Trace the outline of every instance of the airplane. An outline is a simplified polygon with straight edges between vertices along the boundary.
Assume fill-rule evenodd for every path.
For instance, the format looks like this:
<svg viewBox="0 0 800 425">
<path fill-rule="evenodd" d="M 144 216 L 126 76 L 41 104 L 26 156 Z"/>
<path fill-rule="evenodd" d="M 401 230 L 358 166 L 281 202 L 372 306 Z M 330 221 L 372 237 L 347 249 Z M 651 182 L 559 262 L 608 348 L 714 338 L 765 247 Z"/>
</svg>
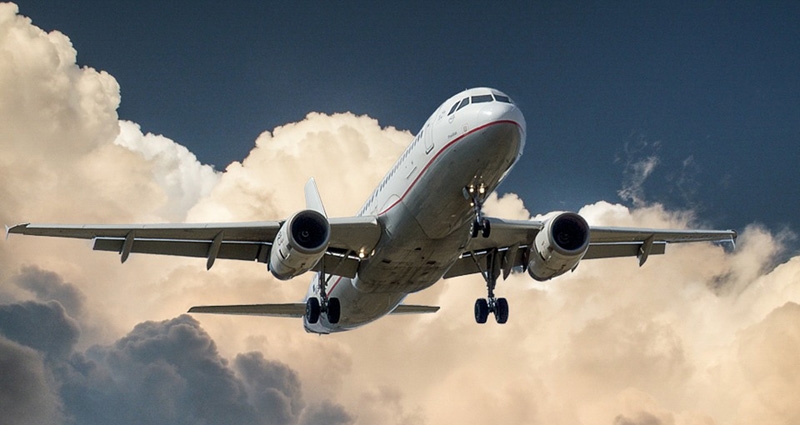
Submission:
<svg viewBox="0 0 800 425">
<path fill-rule="evenodd" d="M 527 272 L 534 280 L 545 281 L 575 270 L 582 260 L 617 257 L 636 257 L 641 267 L 650 255 L 664 254 L 668 243 L 697 242 L 734 242 L 738 234 L 732 230 L 677 230 L 590 226 L 577 212 L 559 212 L 543 220 L 507 220 L 484 215 L 483 206 L 489 194 L 493 192 L 522 156 L 526 138 L 526 122 L 520 109 L 508 95 L 496 89 L 482 87 L 465 90 L 449 98 L 437 108 L 354 217 L 328 218 L 313 177 L 304 187 L 306 208 L 281 221 L 232 223 L 99 225 L 21 224 L 7 229 L 7 234 L 14 234 L 93 239 L 93 250 L 118 252 L 123 264 L 132 252 L 205 258 L 209 270 L 218 258 L 264 262 L 274 277 L 285 281 L 310 271 L 314 273 L 303 302 L 282 304 L 217 305 L 192 307 L 189 312 L 302 318 L 306 332 L 324 334 L 355 329 L 390 314 L 435 313 L 440 307 L 403 304 L 409 294 L 424 290 L 442 279 L 479 273 L 486 282 L 486 297 L 478 298 L 474 305 L 475 321 L 484 324 L 491 314 L 499 324 L 508 322 L 509 301 L 494 294 L 499 277 L 505 279 L 514 271 Z"/>
</svg>

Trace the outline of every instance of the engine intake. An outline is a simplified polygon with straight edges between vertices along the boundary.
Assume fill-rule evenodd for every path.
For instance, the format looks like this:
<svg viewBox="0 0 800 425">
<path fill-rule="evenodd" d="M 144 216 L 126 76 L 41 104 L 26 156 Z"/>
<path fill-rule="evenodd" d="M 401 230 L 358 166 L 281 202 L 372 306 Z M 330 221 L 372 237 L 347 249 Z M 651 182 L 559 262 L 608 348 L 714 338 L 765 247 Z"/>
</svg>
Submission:
<svg viewBox="0 0 800 425">
<path fill-rule="evenodd" d="M 569 270 L 574 270 L 588 250 L 590 237 L 590 229 L 584 218 L 575 213 L 564 212 L 546 221 L 542 229 L 535 237 L 528 269 L 530 276 L 539 281 L 549 280 L 562 274 Z"/>
<path fill-rule="evenodd" d="M 318 211 L 312 210 L 303 210 L 293 215 L 282 225 L 275 238 L 270 255 L 269 267 L 272 274 L 278 279 L 287 280 L 297 276 L 310 270 L 322 259 L 328 246 L 330 238 L 330 226 L 326 217 Z"/>
</svg>

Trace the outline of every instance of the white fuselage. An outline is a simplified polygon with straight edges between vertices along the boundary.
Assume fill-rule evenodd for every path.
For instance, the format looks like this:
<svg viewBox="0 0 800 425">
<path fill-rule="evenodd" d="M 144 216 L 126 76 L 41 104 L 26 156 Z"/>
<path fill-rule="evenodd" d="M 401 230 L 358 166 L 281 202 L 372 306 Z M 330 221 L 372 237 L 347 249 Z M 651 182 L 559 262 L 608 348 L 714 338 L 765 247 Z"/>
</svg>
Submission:
<svg viewBox="0 0 800 425">
<path fill-rule="evenodd" d="M 342 308 L 340 322 L 331 325 L 324 314 L 316 324 L 304 323 L 309 332 L 326 333 L 352 329 L 373 321 L 393 311 L 408 294 L 430 287 L 440 279 L 460 256 L 470 238 L 470 227 L 475 218 L 472 205 L 464 195 L 465 186 L 484 187 L 487 195 L 495 189 L 522 154 L 525 141 L 526 125 L 521 111 L 501 92 L 487 88 L 475 88 L 460 93 L 447 100 L 430 116 L 417 135 L 360 210 L 358 215 L 376 215 L 384 231 L 375 249 L 361 261 L 356 278 L 351 279 L 330 275 L 327 286 L 328 296 L 340 299 Z M 308 296 L 319 296 L 319 283 L 317 274 L 309 287 Z M 455 106 L 465 98 L 471 99 L 459 108 Z"/>
</svg>

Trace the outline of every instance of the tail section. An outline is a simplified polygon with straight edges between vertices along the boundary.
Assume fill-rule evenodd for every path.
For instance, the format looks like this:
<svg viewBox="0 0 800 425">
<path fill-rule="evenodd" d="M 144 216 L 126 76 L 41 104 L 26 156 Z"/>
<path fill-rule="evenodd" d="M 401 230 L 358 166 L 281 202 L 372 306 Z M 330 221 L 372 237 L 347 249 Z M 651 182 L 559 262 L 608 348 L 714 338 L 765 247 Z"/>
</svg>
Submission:
<svg viewBox="0 0 800 425">
<path fill-rule="evenodd" d="M 304 189 L 305 193 L 306 208 L 309 209 L 314 210 L 320 213 L 324 216 L 327 217 L 321 198 L 314 179 L 312 177 L 307 182 Z"/>
</svg>

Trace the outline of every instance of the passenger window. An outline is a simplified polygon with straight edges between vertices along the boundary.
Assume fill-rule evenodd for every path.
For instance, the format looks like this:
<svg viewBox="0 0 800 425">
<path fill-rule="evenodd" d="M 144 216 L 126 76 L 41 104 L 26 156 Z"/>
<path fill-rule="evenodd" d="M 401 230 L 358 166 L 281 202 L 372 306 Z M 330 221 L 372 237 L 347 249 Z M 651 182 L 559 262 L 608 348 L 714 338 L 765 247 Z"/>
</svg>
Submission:
<svg viewBox="0 0 800 425">
<path fill-rule="evenodd" d="M 458 110 L 462 109 L 470 103 L 470 98 L 468 97 L 462 100 L 457 109 Z"/>
<path fill-rule="evenodd" d="M 512 103 L 509 97 L 501 95 L 495 94 L 494 95 L 495 99 L 499 102 L 507 103 L 511 104 Z"/>
<path fill-rule="evenodd" d="M 448 115 L 452 115 L 456 110 L 459 104 L 459 102 L 456 102 L 452 107 L 449 112 Z"/>
<path fill-rule="evenodd" d="M 492 95 L 479 95 L 477 96 L 472 96 L 471 100 L 473 104 L 476 103 L 485 103 L 492 102 L 493 100 Z"/>
</svg>

